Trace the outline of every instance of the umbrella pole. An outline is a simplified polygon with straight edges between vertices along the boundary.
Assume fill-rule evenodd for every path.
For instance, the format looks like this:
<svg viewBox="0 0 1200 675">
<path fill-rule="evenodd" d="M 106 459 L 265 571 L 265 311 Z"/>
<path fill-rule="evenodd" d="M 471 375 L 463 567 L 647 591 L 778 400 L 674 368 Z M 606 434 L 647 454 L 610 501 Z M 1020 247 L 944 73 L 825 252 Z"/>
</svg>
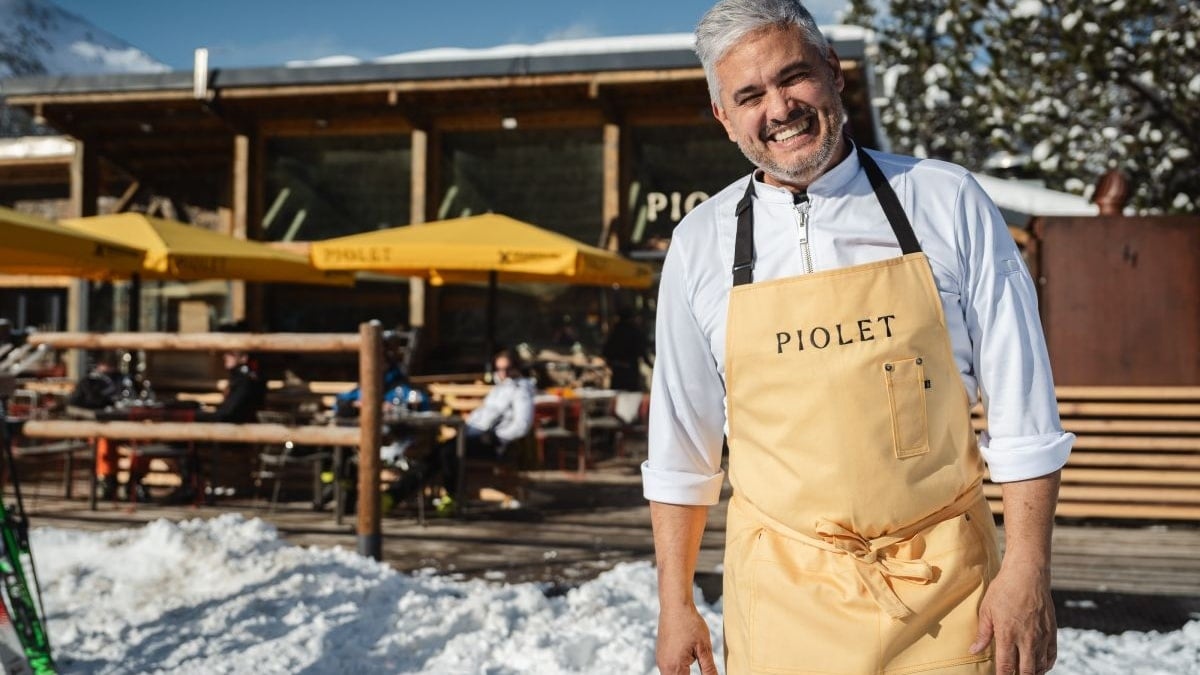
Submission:
<svg viewBox="0 0 1200 675">
<path fill-rule="evenodd" d="M 135 273 L 131 275 L 128 291 L 128 315 L 127 320 L 129 332 L 140 332 L 141 300 L 141 283 L 140 274 Z"/>
<path fill-rule="evenodd" d="M 497 304 L 497 274 L 496 270 L 490 270 L 488 277 L 488 284 L 486 304 L 486 311 L 485 372 L 491 374 L 493 369 L 492 358 L 495 351 L 495 343 Z"/>
<path fill-rule="evenodd" d="M 129 332 L 135 333 L 140 331 L 141 303 L 141 278 L 139 273 L 132 273 L 128 290 L 128 308 L 129 314 L 127 318 Z M 128 375 L 136 381 L 136 376 L 138 364 L 138 354 L 136 350 L 129 351 L 130 357 Z"/>
</svg>

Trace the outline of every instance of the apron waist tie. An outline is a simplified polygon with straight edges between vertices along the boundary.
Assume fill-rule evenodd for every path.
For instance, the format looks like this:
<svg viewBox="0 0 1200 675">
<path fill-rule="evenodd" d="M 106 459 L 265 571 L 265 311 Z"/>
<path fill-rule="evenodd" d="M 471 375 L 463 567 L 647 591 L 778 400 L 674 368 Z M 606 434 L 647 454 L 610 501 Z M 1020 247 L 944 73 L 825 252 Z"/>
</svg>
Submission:
<svg viewBox="0 0 1200 675">
<path fill-rule="evenodd" d="M 889 583 L 889 579 L 898 579 L 919 584 L 933 583 L 934 577 L 933 568 L 921 558 L 909 560 L 886 556 L 885 551 L 896 544 L 918 538 L 928 527 L 963 514 L 982 498 L 981 486 L 977 485 L 963 493 L 944 508 L 916 522 L 874 539 L 868 539 L 828 519 L 820 518 L 814 523 L 817 537 L 795 530 L 763 512 L 746 500 L 735 497 L 732 502 L 753 520 L 778 535 L 827 551 L 851 556 L 855 562 L 855 571 L 878 605 L 894 619 L 901 620 L 913 615 L 913 611 L 904 604 Z"/>
</svg>

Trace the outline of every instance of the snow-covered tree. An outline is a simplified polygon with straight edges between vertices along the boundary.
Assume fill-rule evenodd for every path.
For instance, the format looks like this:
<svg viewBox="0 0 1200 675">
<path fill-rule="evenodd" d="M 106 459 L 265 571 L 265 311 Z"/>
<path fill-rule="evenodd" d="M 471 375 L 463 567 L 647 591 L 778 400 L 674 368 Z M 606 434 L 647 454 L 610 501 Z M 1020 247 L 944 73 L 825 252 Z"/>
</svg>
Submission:
<svg viewBox="0 0 1200 675">
<path fill-rule="evenodd" d="M 1144 212 L 1200 212 L 1200 58 L 1196 57 L 1200 31 L 1200 14 L 1192 0 L 889 0 L 881 17 L 868 21 L 877 32 L 885 95 L 891 99 L 880 115 L 896 151 L 947 159 L 981 171 L 996 168 L 1000 157 L 1017 166 L 1021 176 L 1043 180 L 1050 187 L 1088 195 L 1097 178 L 1110 169 L 1120 169 L 1132 179 L 1134 207 Z"/>
</svg>

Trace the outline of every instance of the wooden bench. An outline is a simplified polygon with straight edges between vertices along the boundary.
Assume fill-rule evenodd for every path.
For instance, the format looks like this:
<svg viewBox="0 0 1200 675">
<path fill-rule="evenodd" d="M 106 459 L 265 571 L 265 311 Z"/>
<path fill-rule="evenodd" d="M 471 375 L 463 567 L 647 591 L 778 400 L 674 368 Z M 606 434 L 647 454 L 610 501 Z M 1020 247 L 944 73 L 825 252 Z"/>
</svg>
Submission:
<svg viewBox="0 0 1200 675">
<path fill-rule="evenodd" d="M 1064 428 L 1078 436 L 1071 457 L 1063 470 L 1057 516 L 1072 518 L 1167 520 L 1200 520 L 1200 387 L 1096 387 L 1075 386 L 1057 388 L 1060 415 Z M 994 512 L 1002 513 L 1000 486 L 988 483 L 984 487 Z M 977 430 L 987 426 L 977 407 L 974 420 Z"/>
<path fill-rule="evenodd" d="M 28 459 L 44 459 L 48 458 L 61 459 L 63 463 L 63 496 L 69 500 L 73 494 L 74 475 L 76 468 L 75 459 L 80 459 L 84 460 L 81 466 L 88 470 L 89 480 L 94 482 L 93 460 L 94 450 L 90 443 L 81 440 L 69 439 L 53 442 L 36 444 L 27 442 L 13 445 L 12 449 L 14 457 L 18 461 Z"/>
<path fill-rule="evenodd" d="M 448 408 L 455 413 L 467 415 L 480 405 L 492 388 L 492 384 L 480 383 L 451 383 L 439 382 L 429 384 L 428 389 L 431 397 L 435 403 L 443 408 Z"/>
</svg>

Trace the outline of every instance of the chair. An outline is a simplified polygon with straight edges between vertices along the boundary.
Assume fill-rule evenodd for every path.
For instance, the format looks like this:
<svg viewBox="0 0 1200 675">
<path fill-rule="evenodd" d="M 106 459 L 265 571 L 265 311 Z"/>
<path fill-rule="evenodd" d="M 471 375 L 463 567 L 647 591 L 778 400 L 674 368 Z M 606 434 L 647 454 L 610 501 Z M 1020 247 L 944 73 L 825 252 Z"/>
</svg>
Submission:
<svg viewBox="0 0 1200 675">
<path fill-rule="evenodd" d="M 582 446 L 576 433 L 567 427 L 565 410 L 566 402 L 556 395 L 536 398 L 535 403 L 533 429 L 534 449 L 537 467 L 546 467 L 546 445 L 551 442 L 561 446 L 565 444 L 576 443 L 579 449 L 579 462 L 583 462 Z M 559 469 L 565 471 L 565 463 L 566 453 L 560 448 L 557 454 Z"/>
<path fill-rule="evenodd" d="M 325 451 L 299 452 L 296 446 L 289 441 L 279 445 L 266 446 L 259 453 L 259 467 L 255 478 L 256 500 L 260 497 L 258 491 L 265 479 L 273 481 L 269 510 L 273 512 L 278 502 L 284 478 L 291 469 L 308 469 L 311 475 L 312 487 L 312 503 L 315 509 L 321 506 L 322 489 L 321 472 L 325 461 L 331 458 L 331 452 Z M 294 425 L 297 421 L 292 413 L 272 411 L 259 411 L 256 415 L 259 423 Z"/>
<path fill-rule="evenodd" d="M 579 467 L 580 472 L 584 471 L 587 463 L 592 461 L 593 434 L 599 432 L 611 438 L 614 455 L 621 455 L 620 445 L 625 422 L 615 414 L 614 406 L 617 399 L 614 391 L 611 395 L 598 393 L 582 396 L 579 400 L 580 411 L 579 420 L 579 435 L 582 441 L 582 461 Z"/>
<path fill-rule="evenodd" d="M 616 397 L 613 408 L 614 416 L 621 420 L 622 424 L 619 440 L 616 445 L 617 456 L 623 458 L 626 454 L 626 442 L 632 437 L 646 438 L 648 431 L 649 403 L 649 396 L 639 391 L 619 391 Z"/>
<path fill-rule="evenodd" d="M 484 489 L 488 489 L 501 496 L 501 501 L 506 504 L 519 503 L 526 501 L 528 497 L 526 483 L 520 472 L 537 467 L 538 441 L 536 425 L 524 436 L 509 443 L 503 456 L 494 458 L 470 457 L 466 459 L 464 494 L 459 496 L 465 500 L 469 496 L 485 497 Z"/>
<path fill-rule="evenodd" d="M 181 446 L 160 442 L 127 441 L 116 444 L 118 454 L 127 458 L 129 463 L 129 472 L 128 489 L 130 501 L 136 501 L 137 497 L 133 488 L 142 477 L 134 473 L 139 465 L 149 468 L 152 460 L 175 461 L 180 479 L 180 488 L 191 488 L 194 503 L 199 504 L 204 497 L 205 480 L 201 473 L 194 443 L 189 443 Z M 133 409 L 128 412 L 127 419 L 131 421 L 167 421 L 186 422 L 195 421 L 195 410 L 170 410 L 147 408 L 145 409 Z"/>
</svg>

